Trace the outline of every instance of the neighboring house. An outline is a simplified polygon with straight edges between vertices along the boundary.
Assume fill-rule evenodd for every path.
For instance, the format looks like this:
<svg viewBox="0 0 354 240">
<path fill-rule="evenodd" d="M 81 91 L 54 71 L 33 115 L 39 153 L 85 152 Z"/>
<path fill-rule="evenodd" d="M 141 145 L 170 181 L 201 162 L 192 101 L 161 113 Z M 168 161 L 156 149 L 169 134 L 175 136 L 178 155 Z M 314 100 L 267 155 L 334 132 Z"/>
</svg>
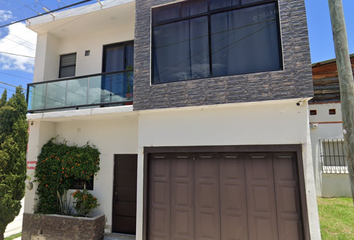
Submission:
<svg viewBox="0 0 354 240">
<path fill-rule="evenodd" d="M 350 185 L 346 159 L 346 152 L 344 146 L 342 123 L 339 82 L 337 68 L 335 59 L 312 64 L 314 92 L 314 98 L 309 102 L 312 150 L 315 173 L 317 195 L 325 197 L 346 196 L 351 197 Z M 354 54 L 350 55 L 352 67 L 354 67 Z"/>
<path fill-rule="evenodd" d="M 32 19 L 27 26 L 39 34 L 33 83 L 28 86 L 28 95 L 30 130 L 28 161 L 35 162 L 43 144 L 57 135 L 79 145 L 89 141 L 98 147 L 101 153 L 101 169 L 94 181 L 93 193 L 99 200 L 101 205 L 96 212 L 106 214 L 106 232 L 135 234 L 137 239 L 264 239 L 280 240 L 320 239 L 320 234 L 312 160 L 308 114 L 308 102 L 313 96 L 311 68 L 305 7 L 303 0 L 244 0 L 240 1 L 216 0 L 177 1 L 159 0 L 107 0 L 102 2 L 103 7 L 98 3 L 57 13 Z M 26 192 L 25 217 L 32 213 L 35 202 L 35 188 Z M 32 175 L 34 170 L 28 170 L 28 175 Z"/>
</svg>

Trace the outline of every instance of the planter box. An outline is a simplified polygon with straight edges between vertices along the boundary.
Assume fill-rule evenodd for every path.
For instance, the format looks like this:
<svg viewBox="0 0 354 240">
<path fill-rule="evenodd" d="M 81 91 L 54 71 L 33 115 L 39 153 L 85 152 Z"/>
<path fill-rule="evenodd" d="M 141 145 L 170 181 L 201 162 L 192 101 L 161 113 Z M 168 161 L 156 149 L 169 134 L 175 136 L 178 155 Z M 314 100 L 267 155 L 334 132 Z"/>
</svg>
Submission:
<svg viewBox="0 0 354 240">
<path fill-rule="evenodd" d="M 30 214 L 24 213 L 23 217 L 22 240 L 64 240 L 77 240 L 81 239 L 90 240 L 102 240 L 104 236 L 105 220 L 105 215 L 100 215 L 96 217 L 90 218 L 80 217 L 76 217 L 60 215 L 52 215 Z"/>
</svg>

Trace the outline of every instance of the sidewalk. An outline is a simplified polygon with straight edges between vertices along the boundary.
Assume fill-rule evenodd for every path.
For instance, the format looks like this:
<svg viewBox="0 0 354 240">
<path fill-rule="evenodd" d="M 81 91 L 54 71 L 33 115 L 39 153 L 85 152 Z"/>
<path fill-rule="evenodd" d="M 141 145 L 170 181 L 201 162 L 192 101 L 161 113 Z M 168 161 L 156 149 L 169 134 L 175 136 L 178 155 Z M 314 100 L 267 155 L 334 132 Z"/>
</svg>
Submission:
<svg viewBox="0 0 354 240">
<path fill-rule="evenodd" d="M 14 219 L 14 221 L 9 224 L 6 229 L 4 235 L 5 238 L 10 236 L 21 232 L 22 230 L 22 225 L 23 209 L 24 208 L 22 207 L 20 212 L 18 216 Z M 24 205 L 24 199 L 21 200 L 21 204 L 22 206 Z M 14 239 L 16 240 L 20 239 L 19 237 L 18 239 Z"/>
</svg>

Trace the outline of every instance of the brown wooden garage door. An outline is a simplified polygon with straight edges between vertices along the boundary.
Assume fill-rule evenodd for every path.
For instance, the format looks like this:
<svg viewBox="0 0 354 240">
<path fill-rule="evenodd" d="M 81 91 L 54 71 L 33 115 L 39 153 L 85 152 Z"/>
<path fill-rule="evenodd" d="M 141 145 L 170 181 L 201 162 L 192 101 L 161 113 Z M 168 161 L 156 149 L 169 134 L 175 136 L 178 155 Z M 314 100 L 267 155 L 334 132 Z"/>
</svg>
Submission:
<svg viewBox="0 0 354 240">
<path fill-rule="evenodd" d="M 183 154 L 177 154 L 151 154 L 149 158 L 148 183 L 147 239 L 152 240 L 182 239 L 189 240 L 197 239 L 248 240 L 302 240 L 303 236 L 298 177 L 295 153 L 263 153 Z"/>
</svg>

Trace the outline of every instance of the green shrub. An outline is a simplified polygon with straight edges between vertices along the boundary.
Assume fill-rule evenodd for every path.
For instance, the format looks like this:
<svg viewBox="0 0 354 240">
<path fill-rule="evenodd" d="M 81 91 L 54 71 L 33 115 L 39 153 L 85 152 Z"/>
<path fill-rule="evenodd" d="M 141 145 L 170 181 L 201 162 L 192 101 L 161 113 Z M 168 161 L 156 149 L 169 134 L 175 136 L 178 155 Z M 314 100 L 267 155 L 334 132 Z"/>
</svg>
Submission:
<svg viewBox="0 0 354 240">
<path fill-rule="evenodd" d="M 35 181 L 38 182 L 38 186 L 37 190 L 38 200 L 35 210 L 36 213 L 49 214 L 60 214 L 61 212 L 60 201 L 58 201 L 58 193 L 61 197 L 66 189 L 67 190 L 72 186 L 74 181 L 84 179 L 89 180 L 94 177 L 99 170 L 99 165 L 100 161 L 99 157 L 100 153 L 96 147 L 88 144 L 81 147 L 75 146 L 68 146 L 66 142 L 54 143 L 54 138 L 44 145 L 38 158 L 35 174 Z"/>
<path fill-rule="evenodd" d="M 86 216 L 99 206 L 97 198 L 96 198 L 90 193 L 85 189 L 86 190 L 80 191 L 78 190 L 72 194 L 74 199 L 74 208 L 79 216 Z"/>
</svg>

